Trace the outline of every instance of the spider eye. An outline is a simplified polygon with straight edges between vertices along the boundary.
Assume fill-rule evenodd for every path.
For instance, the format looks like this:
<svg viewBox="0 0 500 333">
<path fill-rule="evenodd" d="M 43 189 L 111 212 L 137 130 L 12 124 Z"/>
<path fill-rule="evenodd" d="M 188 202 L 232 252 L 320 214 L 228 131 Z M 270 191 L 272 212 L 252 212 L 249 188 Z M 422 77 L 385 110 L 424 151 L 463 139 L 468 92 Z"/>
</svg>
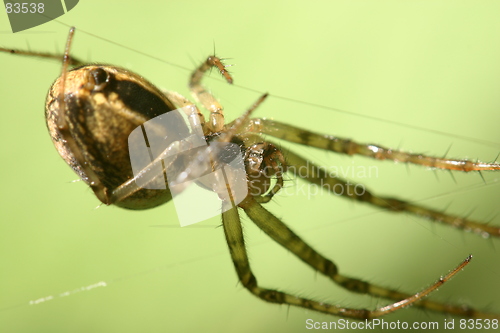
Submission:
<svg viewBox="0 0 500 333">
<path fill-rule="evenodd" d="M 103 69 L 99 67 L 99 68 L 92 69 L 90 72 L 89 79 L 89 83 L 92 85 L 91 90 L 97 91 L 101 91 L 106 85 L 109 81 L 109 74 Z"/>
</svg>

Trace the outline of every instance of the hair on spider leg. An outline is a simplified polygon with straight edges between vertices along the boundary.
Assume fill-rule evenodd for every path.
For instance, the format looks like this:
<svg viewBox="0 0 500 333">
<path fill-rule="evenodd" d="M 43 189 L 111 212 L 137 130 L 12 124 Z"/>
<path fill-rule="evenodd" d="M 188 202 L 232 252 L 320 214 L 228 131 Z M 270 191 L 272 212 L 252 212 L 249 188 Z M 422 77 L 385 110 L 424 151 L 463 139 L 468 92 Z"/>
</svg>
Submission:
<svg viewBox="0 0 500 333">
<path fill-rule="evenodd" d="M 499 152 L 491 163 L 495 163 L 499 160 L 500 156 L 500 152 Z"/>
<path fill-rule="evenodd" d="M 235 66 L 231 64 L 227 65 L 222 62 L 227 58 L 218 58 L 214 52 L 213 55 L 208 57 L 205 61 L 209 63 L 211 59 L 215 59 L 215 60 L 208 70 L 208 73 L 211 74 L 215 67 L 218 71 L 220 75 L 224 78 L 227 83 L 232 84 L 233 80 L 229 71 L 225 68 Z M 199 62 L 196 62 L 195 66 L 197 67 L 199 66 Z M 192 57 L 191 60 L 193 61 Z"/>
</svg>

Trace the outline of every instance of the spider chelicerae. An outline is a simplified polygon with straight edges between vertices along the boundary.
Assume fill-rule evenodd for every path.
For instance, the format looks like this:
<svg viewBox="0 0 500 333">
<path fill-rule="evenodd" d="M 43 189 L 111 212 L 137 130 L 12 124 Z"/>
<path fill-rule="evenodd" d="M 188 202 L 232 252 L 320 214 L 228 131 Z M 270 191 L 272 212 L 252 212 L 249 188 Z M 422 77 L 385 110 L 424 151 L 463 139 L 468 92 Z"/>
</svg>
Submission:
<svg viewBox="0 0 500 333">
<path fill-rule="evenodd" d="M 263 100 L 264 96 L 241 117 L 226 125 L 224 121 L 223 109 L 201 83 L 204 73 L 212 67 L 217 68 L 230 83 L 231 77 L 218 58 L 214 56 L 208 58 L 191 76 L 190 87 L 195 97 L 211 114 L 207 123 L 199 110 L 193 120 L 199 122 L 208 141 L 237 143 L 242 148 L 248 180 L 249 196 L 222 214 L 224 230 L 234 264 L 241 283 L 252 293 L 269 302 L 294 305 L 330 314 L 360 319 L 377 317 L 411 304 L 437 311 L 465 316 L 486 318 L 498 316 L 463 307 L 437 303 L 423 298 L 453 276 L 469 262 L 469 257 L 447 275 L 428 288 L 416 294 L 407 294 L 386 287 L 378 286 L 340 274 L 336 265 L 305 243 L 282 222 L 262 206 L 282 189 L 285 171 L 340 195 L 392 211 L 403 211 L 433 220 L 486 235 L 500 236 L 499 228 L 465 218 L 449 215 L 396 199 L 377 196 L 368 191 L 356 191 L 356 185 L 330 176 L 312 163 L 291 151 L 267 141 L 262 134 L 308 146 L 351 155 L 357 154 L 378 159 L 385 159 L 456 171 L 473 171 L 500 170 L 500 164 L 447 159 L 407 153 L 374 145 L 367 145 L 327 135 L 321 135 L 268 119 L 251 119 L 250 114 Z M 61 77 L 52 85 L 47 102 L 47 123 L 53 140 L 60 154 L 90 187 L 102 202 L 132 209 L 148 209 L 170 200 L 169 191 L 153 191 L 137 187 L 128 162 L 130 158 L 125 142 L 131 130 L 151 118 L 191 103 L 179 94 L 172 92 L 162 92 L 136 74 L 114 66 L 86 65 L 68 71 L 67 66 L 82 63 L 69 56 L 69 46 L 73 36 L 70 32 Z M 251 271 L 244 243 L 239 214 L 241 210 L 267 234 L 310 266 L 348 290 L 389 299 L 395 303 L 373 310 L 352 309 L 324 303 L 261 287 Z M 121 102 L 124 94 L 119 88 L 121 83 L 133 84 L 164 103 L 155 109 L 141 109 Z M 206 149 L 191 157 L 185 167 L 196 175 L 196 161 L 211 156 L 215 164 L 221 151 Z M 109 113 L 119 105 L 122 114 Z M 100 119 L 105 119 L 106 127 L 101 127 Z M 227 187 L 231 193 L 232 182 L 226 182 Z M 161 158 L 157 157 L 153 163 L 158 164 Z M 25 54 L 44 56 L 33 52 Z M 130 116 L 124 121 L 123 114 Z M 19 51 L 2 50 L 14 53 Z"/>
</svg>

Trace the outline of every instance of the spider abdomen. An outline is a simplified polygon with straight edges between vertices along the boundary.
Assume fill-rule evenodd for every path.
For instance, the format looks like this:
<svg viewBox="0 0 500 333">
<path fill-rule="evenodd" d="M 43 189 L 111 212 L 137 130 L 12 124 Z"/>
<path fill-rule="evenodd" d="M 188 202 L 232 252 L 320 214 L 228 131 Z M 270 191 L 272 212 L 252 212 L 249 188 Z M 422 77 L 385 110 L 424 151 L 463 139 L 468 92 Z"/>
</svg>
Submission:
<svg viewBox="0 0 500 333">
<path fill-rule="evenodd" d="M 57 79 L 50 89 L 46 102 L 46 122 L 55 147 L 63 158 L 83 180 L 92 186 L 97 182 L 101 183 L 108 196 L 119 186 L 135 176 L 132 171 L 129 151 L 135 147 L 129 147 L 128 137 L 133 130 L 155 117 L 175 109 L 174 104 L 153 85 L 138 75 L 122 68 L 111 66 L 89 65 L 74 69 L 66 73 L 66 79 L 64 85 L 64 103 L 60 102 L 61 77 Z M 121 207 L 132 209 L 144 209 L 154 207 L 169 200 L 171 196 L 168 190 L 139 189 L 122 200 L 115 202 L 107 202 L 98 195 L 99 199 L 107 204 L 112 203 Z M 176 137 L 188 132 L 187 125 L 179 118 L 178 132 Z M 158 127 L 154 129 L 156 135 L 162 136 L 173 135 L 171 133 L 162 133 L 162 128 Z M 90 179 L 88 174 L 90 170 L 98 179 Z M 60 129 L 61 122 L 65 124 L 66 128 Z M 61 111 L 61 104 L 65 106 Z"/>
</svg>

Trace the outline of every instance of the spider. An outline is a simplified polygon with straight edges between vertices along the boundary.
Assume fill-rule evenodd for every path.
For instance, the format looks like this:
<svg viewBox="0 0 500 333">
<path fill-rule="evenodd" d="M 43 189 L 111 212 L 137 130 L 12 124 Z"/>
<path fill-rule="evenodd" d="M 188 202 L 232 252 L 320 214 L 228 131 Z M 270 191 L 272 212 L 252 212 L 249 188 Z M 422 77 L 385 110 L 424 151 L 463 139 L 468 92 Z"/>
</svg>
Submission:
<svg viewBox="0 0 500 333">
<path fill-rule="evenodd" d="M 207 123 L 197 108 L 193 121 L 200 123 L 207 141 L 237 143 L 241 148 L 248 177 L 248 196 L 237 204 L 232 200 L 232 208 L 222 213 L 223 226 L 235 268 L 242 285 L 258 297 L 268 302 L 294 305 L 334 315 L 360 319 L 374 318 L 413 304 L 425 308 L 458 315 L 482 318 L 496 318 L 496 314 L 489 314 L 465 307 L 442 304 L 423 298 L 436 289 L 468 264 L 470 256 L 448 274 L 423 291 L 415 294 L 407 294 L 340 274 L 336 265 L 304 242 L 279 219 L 262 206 L 283 188 L 285 171 L 335 194 L 393 211 L 403 211 L 484 235 L 500 236 L 499 228 L 464 218 L 449 215 L 396 199 L 376 196 L 369 191 L 358 191 L 357 185 L 330 176 L 317 166 L 291 151 L 268 141 L 263 134 L 303 145 L 350 155 L 357 154 L 373 158 L 418 164 L 428 167 L 467 172 L 499 170 L 500 164 L 447 159 L 407 153 L 370 144 L 361 144 L 348 140 L 311 132 L 265 118 L 251 119 L 250 115 L 263 100 L 263 96 L 239 118 L 225 125 L 223 109 L 201 83 L 202 76 L 212 67 L 217 68 L 230 84 L 232 79 L 218 58 L 213 55 L 192 73 L 190 87 L 195 97 L 211 114 Z M 74 30 L 69 35 L 64 57 L 62 74 L 50 90 L 47 100 L 46 116 L 50 134 L 59 153 L 90 187 L 101 202 L 131 209 L 146 209 L 168 202 L 172 196 L 168 190 L 155 191 L 139 188 L 134 184 L 138 177 L 132 174 L 128 163 L 130 159 L 124 141 L 108 145 L 118 137 L 127 138 L 131 130 L 164 111 L 168 112 L 191 103 L 179 94 L 172 92 L 162 92 L 136 74 L 114 66 L 86 65 L 68 71 L 69 64 L 82 64 L 68 54 Z M 373 310 L 353 309 L 324 303 L 261 287 L 250 269 L 240 222 L 239 210 L 244 211 L 252 221 L 272 238 L 293 253 L 304 262 L 348 290 L 389 299 L 395 303 Z M 146 92 L 160 101 L 158 109 L 148 108 L 141 110 L 127 105 L 128 109 L 121 107 L 123 111 L 143 112 L 132 116 L 123 127 L 123 119 L 117 115 L 101 113 L 102 104 L 122 105 L 123 92 L 118 88 L 121 83 L 137 85 L 141 93 Z M 216 161 L 223 158 L 217 148 L 208 148 L 200 152 L 185 165 L 186 170 L 191 170 L 194 176 L 203 171 L 196 171 L 197 161 L 210 157 Z M 106 120 L 106 132 L 97 126 L 101 117 Z M 226 181 L 225 186 L 231 194 L 232 184 Z M 161 158 L 157 156 L 152 165 L 160 164 Z M 44 56 L 36 53 L 28 52 L 24 54 Z M 1 49 L 13 53 L 20 52 Z M 84 122 L 80 117 L 88 117 Z"/>
</svg>

